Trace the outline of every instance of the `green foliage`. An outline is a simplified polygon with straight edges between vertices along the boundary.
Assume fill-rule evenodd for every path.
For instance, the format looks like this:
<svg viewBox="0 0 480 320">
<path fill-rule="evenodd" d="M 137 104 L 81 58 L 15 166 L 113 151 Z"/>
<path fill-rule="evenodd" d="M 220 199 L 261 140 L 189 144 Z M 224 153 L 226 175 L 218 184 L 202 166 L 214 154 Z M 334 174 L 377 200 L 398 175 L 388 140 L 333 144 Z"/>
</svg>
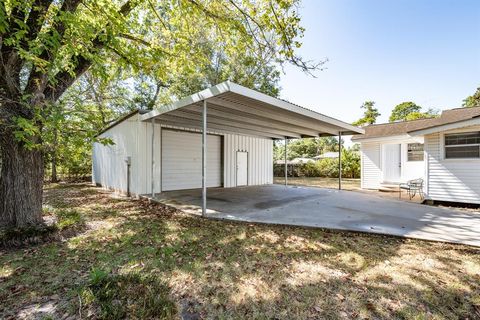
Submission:
<svg viewBox="0 0 480 320">
<path fill-rule="evenodd" d="M 121 115 L 132 111 L 135 107 L 131 100 L 130 92 L 124 88 L 125 83 L 112 75 L 106 80 L 94 76 L 94 71 L 87 74 L 69 88 L 57 103 L 51 106 L 51 116 L 45 123 L 42 133 L 43 143 L 47 162 L 46 173 L 51 175 L 54 164 L 60 176 L 64 177 L 79 178 L 87 176 L 91 173 L 91 155 L 93 142 L 99 142 L 109 145 L 115 143 L 110 139 L 103 139 L 96 136 L 99 131 Z"/>
<path fill-rule="evenodd" d="M 301 139 L 289 140 L 287 146 L 287 159 L 290 160 L 301 157 L 311 158 L 326 152 L 334 151 L 338 151 L 338 142 L 337 138 L 333 137 L 323 137 L 321 138 L 307 138 Z M 280 140 L 275 142 L 274 147 L 274 160 L 284 159 L 284 154 L 285 150 L 283 141 Z"/>
<path fill-rule="evenodd" d="M 298 164 L 288 165 L 288 169 L 289 175 L 297 177 L 323 177 L 334 178 L 338 177 L 338 159 L 332 158 L 326 158 L 313 162 L 309 162 Z M 350 149 L 342 149 L 342 176 L 346 178 L 360 178 L 360 155 L 357 151 Z M 284 176 L 284 164 L 276 164 L 274 167 L 274 176 Z"/>
<path fill-rule="evenodd" d="M 415 120 L 420 119 L 424 119 L 438 117 L 439 113 L 439 111 L 431 108 L 432 109 L 429 109 L 425 112 L 415 111 L 417 112 L 412 112 L 405 117 L 405 121 Z"/>
<path fill-rule="evenodd" d="M 421 111 L 422 107 L 412 102 L 404 102 L 394 107 L 390 116 L 389 119 L 390 122 L 401 121 L 405 121 L 437 117 L 439 113 L 439 111 L 435 109 L 431 108 L 424 112 Z"/>
<path fill-rule="evenodd" d="M 400 121 L 405 121 L 410 114 L 415 113 L 420 113 L 421 108 L 422 107 L 412 102 L 403 102 L 394 107 L 389 118 L 390 123 L 391 122 Z"/>
<path fill-rule="evenodd" d="M 57 218 L 57 226 L 59 230 L 61 230 L 83 224 L 84 220 L 81 214 L 77 210 L 71 209 L 59 209 L 55 211 L 55 214 Z"/>
<path fill-rule="evenodd" d="M 465 107 L 480 107 L 480 87 L 478 87 L 473 95 L 469 96 L 465 99 L 464 98 L 462 106 Z"/>
<path fill-rule="evenodd" d="M 237 1 L 221 0 L 177 1 L 170 3 L 160 0 L 139 1 L 135 0 L 117 1 L 72 0 L 36 2 L 29 0 L 0 2 L 0 44 L 2 61 L 8 61 L 0 75 L 0 104 L 8 104 L 8 111 L 0 115 L 0 131 L 13 129 L 16 139 L 29 148 L 44 148 L 48 161 L 57 162 L 69 172 L 80 173 L 90 165 L 88 146 L 95 140 L 94 133 L 120 114 L 137 107 L 149 109 L 228 79 L 272 95 L 278 95 L 279 68 L 288 62 L 307 72 L 315 71 L 320 64 L 308 63 L 296 54 L 304 30 L 300 25 L 298 10 L 299 0 L 267 1 Z"/>
<path fill-rule="evenodd" d="M 177 312 L 175 303 L 169 297 L 169 288 L 154 277 L 137 274 L 112 274 L 100 269 L 93 269 L 90 275 L 90 280 L 88 284 L 80 290 L 80 298 L 82 303 L 82 307 L 87 307 L 92 306 L 100 308 L 99 319 L 125 319 L 126 317 L 140 319 L 170 319 L 174 317 Z"/>
<path fill-rule="evenodd" d="M 360 169 L 360 154 L 359 152 L 354 150 L 355 149 L 345 149 L 343 150 L 342 151 L 342 176 L 346 178 L 359 178 L 361 170 Z"/>
<path fill-rule="evenodd" d="M 363 117 L 353 123 L 353 125 L 358 126 L 363 126 L 370 125 L 376 123 L 377 118 L 381 115 L 378 110 L 378 109 L 374 107 L 375 103 L 374 101 L 367 101 L 362 104 L 361 109 L 365 109 Z"/>
</svg>

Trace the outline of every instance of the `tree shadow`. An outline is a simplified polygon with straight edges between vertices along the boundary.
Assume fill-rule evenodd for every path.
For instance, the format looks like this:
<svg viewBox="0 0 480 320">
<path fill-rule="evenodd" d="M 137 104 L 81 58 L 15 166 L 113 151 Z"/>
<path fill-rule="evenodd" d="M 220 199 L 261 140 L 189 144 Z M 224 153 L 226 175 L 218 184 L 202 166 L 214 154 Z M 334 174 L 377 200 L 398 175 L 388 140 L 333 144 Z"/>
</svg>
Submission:
<svg viewBox="0 0 480 320">
<path fill-rule="evenodd" d="M 89 186 L 73 187 L 73 191 L 63 187 L 61 193 L 47 195 L 50 202 L 60 195 L 67 205 L 79 206 L 91 221 L 108 221 L 99 228 L 63 242 L 45 244 L 25 250 L 0 254 L 2 269 L 0 280 L 0 315 L 16 316 L 26 307 L 39 302 L 59 301 L 58 312 L 78 316 L 83 308 L 79 304 L 78 291 L 88 283 L 92 268 L 104 270 L 112 274 L 140 274 L 155 277 L 169 286 L 170 294 L 179 306 L 179 313 L 195 318 L 276 318 L 281 319 L 402 318 L 426 317 L 457 318 L 479 315 L 480 289 L 480 252 L 472 247 L 444 244 L 369 234 L 212 220 L 184 214 L 163 206 L 138 200 L 114 200 L 109 195 Z M 50 298 L 55 295 L 60 296 L 57 300 Z"/>
</svg>

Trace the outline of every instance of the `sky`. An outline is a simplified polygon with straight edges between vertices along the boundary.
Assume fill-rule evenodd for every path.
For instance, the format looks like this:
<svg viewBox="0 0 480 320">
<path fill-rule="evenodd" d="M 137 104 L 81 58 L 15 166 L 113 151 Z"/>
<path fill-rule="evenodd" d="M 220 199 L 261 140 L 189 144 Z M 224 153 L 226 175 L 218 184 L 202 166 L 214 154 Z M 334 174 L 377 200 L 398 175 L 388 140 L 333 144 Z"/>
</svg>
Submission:
<svg viewBox="0 0 480 320">
<path fill-rule="evenodd" d="M 304 59 L 318 61 L 329 59 L 324 65 L 325 70 L 315 72 L 316 79 L 293 66 L 286 66 L 280 82 L 281 90 L 280 97 L 300 105 L 350 123 L 362 116 L 361 106 L 364 101 L 373 100 L 381 114 L 376 123 L 387 122 L 392 108 L 403 101 L 412 101 L 425 108 L 449 109 L 461 106 L 463 98 L 473 94 L 480 85 L 480 0 L 429 0 L 304 0 L 299 11 L 302 18 L 302 26 L 306 28 L 302 46 L 298 52 Z"/>
</svg>

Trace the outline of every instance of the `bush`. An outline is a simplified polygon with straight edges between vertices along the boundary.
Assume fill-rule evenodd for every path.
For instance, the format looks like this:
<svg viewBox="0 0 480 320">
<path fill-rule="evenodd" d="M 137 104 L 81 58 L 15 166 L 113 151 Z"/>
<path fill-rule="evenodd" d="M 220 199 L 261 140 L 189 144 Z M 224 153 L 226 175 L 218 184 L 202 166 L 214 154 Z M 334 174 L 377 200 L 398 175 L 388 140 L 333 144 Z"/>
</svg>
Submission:
<svg viewBox="0 0 480 320">
<path fill-rule="evenodd" d="M 334 178 L 338 177 L 338 159 L 328 158 L 312 162 L 297 164 L 289 164 L 287 167 L 288 176 L 293 177 L 323 177 Z M 342 155 L 342 176 L 345 178 L 360 178 L 360 156 L 357 152 L 349 150 L 343 150 Z M 284 177 L 284 164 L 274 164 L 274 175 L 278 177 Z"/>
</svg>

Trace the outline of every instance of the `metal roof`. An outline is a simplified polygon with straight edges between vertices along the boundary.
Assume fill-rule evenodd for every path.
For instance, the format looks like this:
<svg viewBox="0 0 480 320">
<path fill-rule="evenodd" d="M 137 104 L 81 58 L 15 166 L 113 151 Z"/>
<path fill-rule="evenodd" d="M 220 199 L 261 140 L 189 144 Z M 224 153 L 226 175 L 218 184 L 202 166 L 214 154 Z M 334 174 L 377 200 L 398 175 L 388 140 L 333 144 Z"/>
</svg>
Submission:
<svg viewBox="0 0 480 320">
<path fill-rule="evenodd" d="M 203 101 L 207 100 L 207 129 L 213 131 L 267 137 L 277 139 L 328 136 L 336 135 L 340 132 L 344 135 L 363 134 L 364 130 L 339 120 L 285 101 L 242 86 L 229 81 L 217 85 L 170 104 L 162 106 L 159 110 L 155 110 L 142 115 L 140 120 L 149 121 L 153 118 L 158 123 L 194 129 L 202 129 L 202 113 Z"/>
</svg>

